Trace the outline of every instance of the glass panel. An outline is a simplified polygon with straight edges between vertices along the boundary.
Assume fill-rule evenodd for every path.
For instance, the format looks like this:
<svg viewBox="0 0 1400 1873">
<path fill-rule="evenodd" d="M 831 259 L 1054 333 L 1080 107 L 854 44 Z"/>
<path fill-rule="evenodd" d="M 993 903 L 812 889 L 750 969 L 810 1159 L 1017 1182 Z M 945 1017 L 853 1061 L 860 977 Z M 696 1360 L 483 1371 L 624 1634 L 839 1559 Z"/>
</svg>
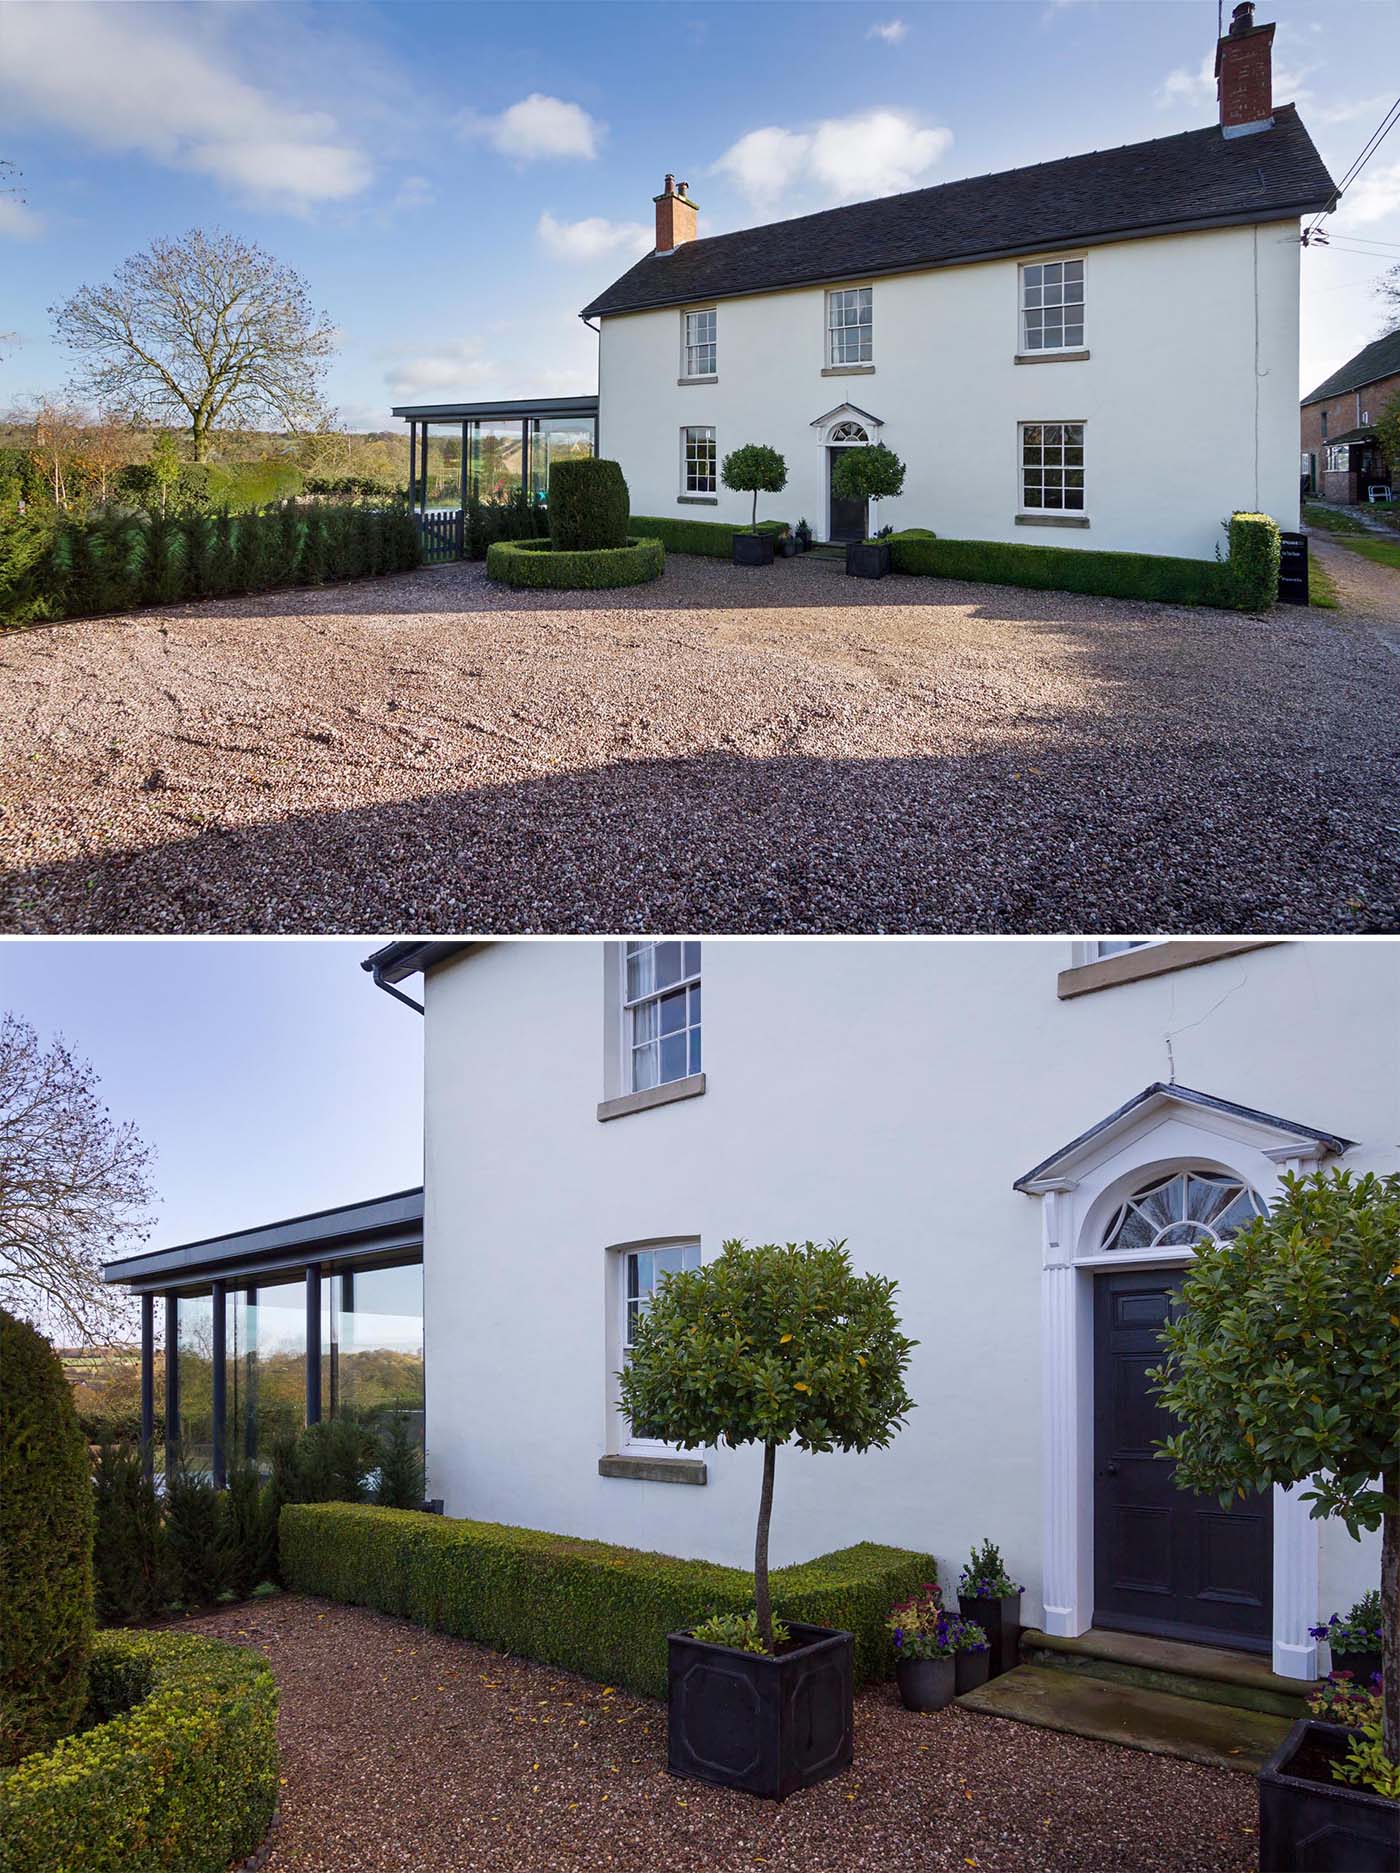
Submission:
<svg viewBox="0 0 1400 1873">
<path fill-rule="evenodd" d="M 1150 1223 L 1133 1208 L 1129 1207 L 1120 1222 L 1117 1232 L 1106 1239 L 1104 1247 L 1114 1250 L 1132 1250 L 1150 1247 L 1156 1235 L 1156 1227 Z"/>
<path fill-rule="evenodd" d="M 1028 286 L 1025 293 L 1025 304 L 1028 308 L 1041 306 L 1043 302 L 1042 297 L 1042 289 L 1037 286 Z"/>
<path fill-rule="evenodd" d="M 630 1002 L 650 993 L 655 986 L 653 944 L 629 944 L 627 954 L 627 998 Z"/>
<path fill-rule="evenodd" d="M 681 1250 L 677 1247 L 668 1247 L 654 1251 L 654 1267 L 656 1283 L 659 1287 L 662 1277 L 681 1271 Z"/>
<path fill-rule="evenodd" d="M 699 1028 L 692 1028 L 689 1035 L 689 1073 L 697 1074 L 702 1070 L 701 1063 L 701 1034 Z"/>
<path fill-rule="evenodd" d="M 698 1025 L 701 1019 L 701 984 L 697 982 L 689 990 L 689 1003 L 688 1018 L 691 1025 Z"/>
<path fill-rule="evenodd" d="M 1084 277 L 1084 260 L 1076 260 L 1063 263 L 1063 274 L 1066 282 L 1082 282 Z"/>
<path fill-rule="evenodd" d="M 1083 326 L 1079 324 L 1067 324 L 1064 328 L 1064 344 L 1069 348 L 1082 346 L 1084 330 Z"/>
<path fill-rule="evenodd" d="M 591 457 L 595 451 L 594 426 L 591 418 L 534 418 L 531 425 L 530 466 L 532 500 L 539 506 L 547 502 L 550 470 L 553 463 L 562 460 L 573 460 Z"/>
<path fill-rule="evenodd" d="M 1215 1233 L 1222 1238 L 1228 1238 L 1256 1216 L 1264 1214 L 1264 1208 L 1252 1191 L 1243 1191 L 1211 1221 Z"/>
<path fill-rule="evenodd" d="M 1234 1181 L 1209 1178 L 1192 1174 L 1187 1176 L 1185 1212 L 1188 1219 L 1209 1222 L 1216 1212 L 1226 1205 L 1240 1187 Z"/>
<path fill-rule="evenodd" d="M 655 960 L 655 982 L 657 988 L 665 988 L 680 980 L 682 973 L 682 945 L 676 941 L 660 942 L 654 946 Z"/>
<path fill-rule="evenodd" d="M 686 1026 L 686 1013 L 687 999 L 685 990 L 679 990 L 661 998 L 659 1003 L 660 1015 L 660 1026 L 663 1034 L 675 1033 Z"/>
<path fill-rule="evenodd" d="M 657 1037 L 658 1025 L 658 1003 L 654 1001 L 645 1001 L 638 1005 L 632 1012 L 633 1028 L 633 1043 L 638 1046 Z"/>
<path fill-rule="evenodd" d="M 327 1274 L 322 1283 L 330 1301 L 330 1373 L 326 1406 L 333 1414 L 351 1417 L 382 1431 L 393 1418 L 408 1420 L 417 1442 L 422 1443 L 424 1422 L 423 1288 L 421 1264 Z"/>
<path fill-rule="evenodd" d="M 633 1089 L 638 1091 L 648 1089 L 658 1084 L 658 1069 L 659 1065 L 657 1043 L 653 1042 L 633 1050 Z"/>
<path fill-rule="evenodd" d="M 191 1469 L 210 1470 L 213 1462 L 213 1320 L 211 1296 L 180 1296 L 177 1302 L 177 1346 L 179 1393 L 179 1438 L 182 1460 Z"/>
<path fill-rule="evenodd" d="M 266 1465 L 277 1437 L 298 1432 L 305 1424 L 305 1282 L 299 1276 L 232 1295 L 228 1345 L 229 1418 L 235 1429 L 225 1448 L 230 1462 L 238 1453 Z"/>
<path fill-rule="evenodd" d="M 470 491 L 482 502 L 505 501 L 522 487 L 522 467 L 523 427 L 518 421 L 477 421 L 470 425 L 468 473 Z"/>
<path fill-rule="evenodd" d="M 417 502 L 427 509 L 454 511 L 460 507 L 463 436 L 463 424 L 458 421 L 453 423 L 422 423 L 419 463 L 419 482 L 416 494 Z"/>
<path fill-rule="evenodd" d="M 1034 424 L 1028 424 L 1024 426 L 1023 433 L 1024 442 L 1028 445 L 1037 447 L 1043 442 L 1042 426 Z"/>
<path fill-rule="evenodd" d="M 699 941 L 692 941 L 684 943 L 684 974 L 688 977 L 698 974 L 700 970 L 700 962 L 701 946 Z"/>
<path fill-rule="evenodd" d="M 1158 1239 L 1158 1247 L 1182 1247 L 1193 1246 L 1198 1242 L 1211 1240 L 1211 1232 L 1201 1223 L 1188 1221 L 1172 1225 L 1161 1233 Z"/>
<path fill-rule="evenodd" d="M 686 1076 L 687 1069 L 687 1046 L 684 1032 L 665 1035 L 660 1043 L 661 1059 L 661 1080 L 664 1084 Z"/>
<path fill-rule="evenodd" d="M 1024 278 L 1027 287 L 1038 286 L 1042 283 L 1043 269 L 1041 265 L 1029 265 L 1024 270 Z"/>
</svg>

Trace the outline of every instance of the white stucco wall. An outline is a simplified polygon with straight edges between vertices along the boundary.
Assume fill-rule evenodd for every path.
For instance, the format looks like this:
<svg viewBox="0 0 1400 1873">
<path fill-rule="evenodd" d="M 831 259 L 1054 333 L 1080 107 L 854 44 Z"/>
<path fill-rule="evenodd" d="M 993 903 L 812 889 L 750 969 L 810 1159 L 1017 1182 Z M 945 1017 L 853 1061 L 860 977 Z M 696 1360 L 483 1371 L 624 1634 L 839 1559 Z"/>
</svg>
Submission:
<svg viewBox="0 0 1400 1873">
<path fill-rule="evenodd" d="M 1055 992 L 1071 946 L 1053 940 L 881 941 L 710 941 L 703 946 L 706 1091 L 701 1097 L 601 1124 L 594 1113 L 604 1093 L 603 945 L 583 940 L 498 944 L 437 971 L 428 984 L 425 1317 L 430 1485 L 449 1511 L 746 1564 L 759 1483 L 756 1451 L 709 1452 L 706 1488 L 599 1478 L 598 1457 L 618 1444 L 608 1405 L 606 1253 L 610 1244 L 694 1234 L 709 1258 L 730 1234 L 754 1241 L 846 1237 L 858 1265 L 897 1277 L 905 1329 L 920 1342 L 908 1381 L 919 1408 L 889 1451 L 855 1458 L 780 1452 L 773 1534 L 776 1561 L 798 1560 L 865 1538 L 931 1549 L 948 1577 L 976 1539 L 991 1534 L 1028 1590 L 1027 1619 L 1039 1619 L 1041 1579 L 1041 1240 L 1037 1201 L 1012 1189 L 1013 1179 L 1169 1071 L 1168 1035 L 1179 1083 L 1361 1141 L 1345 1162 L 1358 1168 L 1400 1168 L 1399 969 L 1392 945 L 1278 946 L 1065 1002 Z M 1322 1612 L 1345 1606 L 1378 1577 L 1378 1547 L 1323 1530 Z"/>
<path fill-rule="evenodd" d="M 760 496 L 760 518 L 807 519 L 820 538 L 827 531 L 826 456 L 816 419 L 847 401 L 883 420 L 878 434 L 908 465 L 904 496 L 879 506 L 877 521 L 930 527 L 941 536 L 1213 558 L 1223 518 L 1241 507 L 1269 512 L 1286 530 L 1298 525 L 1298 223 L 1281 223 L 1138 240 L 1021 259 L 1085 256 L 1087 360 L 1018 364 L 1018 259 L 873 280 L 874 374 L 824 376 L 824 289 L 817 287 L 718 301 L 718 383 L 681 386 L 681 312 L 676 309 L 604 318 L 600 347 L 600 453 L 622 462 L 635 514 L 748 522 L 751 499 L 719 488 L 715 507 L 681 503 L 681 428 L 713 424 L 719 456 L 748 441 L 766 442 L 785 454 L 790 479 L 784 494 Z M 1087 529 L 1018 525 L 1018 422 L 1085 422 Z"/>
</svg>

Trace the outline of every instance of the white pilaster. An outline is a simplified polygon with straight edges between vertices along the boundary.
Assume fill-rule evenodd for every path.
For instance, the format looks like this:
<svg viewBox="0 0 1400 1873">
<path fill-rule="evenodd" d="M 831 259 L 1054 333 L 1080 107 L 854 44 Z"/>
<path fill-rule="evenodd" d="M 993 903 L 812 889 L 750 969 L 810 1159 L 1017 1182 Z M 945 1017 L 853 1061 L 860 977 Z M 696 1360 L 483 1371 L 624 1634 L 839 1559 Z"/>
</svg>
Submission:
<svg viewBox="0 0 1400 1873">
<path fill-rule="evenodd" d="M 1310 1504 L 1302 1499 L 1304 1484 L 1289 1490 L 1276 1485 L 1273 1492 L 1273 1632 L 1272 1665 L 1275 1673 L 1289 1678 L 1312 1679 L 1318 1674 L 1318 1644 L 1309 1636 L 1309 1627 L 1319 1622 L 1320 1522 L 1310 1518 Z"/>
<path fill-rule="evenodd" d="M 1073 1246 L 1064 1227 L 1067 1195 L 1075 1186 L 1070 1180 L 1047 1179 L 1031 1187 L 1041 1199 L 1043 1248 L 1042 1296 L 1043 1550 L 1043 1629 L 1057 1636 L 1076 1636 L 1087 1628 L 1091 1610 L 1082 1603 L 1080 1556 L 1081 1491 L 1078 1386 L 1077 1276 L 1073 1263 Z"/>
</svg>

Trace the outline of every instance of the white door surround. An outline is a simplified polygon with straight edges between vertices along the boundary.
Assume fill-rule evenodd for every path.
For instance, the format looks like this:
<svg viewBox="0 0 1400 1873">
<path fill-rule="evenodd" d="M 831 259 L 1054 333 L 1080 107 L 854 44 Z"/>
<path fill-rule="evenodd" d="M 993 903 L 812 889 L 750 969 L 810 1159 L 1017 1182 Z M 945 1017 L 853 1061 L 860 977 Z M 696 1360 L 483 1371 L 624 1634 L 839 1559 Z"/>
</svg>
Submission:
<svg viewBox="0 0 1400 1873">
<path fill-rule="evenodd" d="M 832 449 L 868 446 L 879 441 L 883 424 L 881 419 L 851 403 L 844 403 L 813 420 L 810 426 L 817 432 L 820 454 L 820 484 L 822 491 L 821 540 L 831 540 L 831 503 L 829 453 Z"/>
<path fill-rule="evenodd" d="M 1302 1172 L 1351 1142 L 1184 1088 L 1157 1083 L 1021 1178 L 1015 1186 L 1040 1200 L 1042 1219 L 1043 1595 L 1045 1631 L 1058 1636 L 1079 1636 L 1093 1625 L 1094 1274 L 1107 1270 L 1190 1267 L 1192 1250 L 1103 1251 L 1101 1244 L 1120 1203 L 1153 1177 L 1184 1169 L 1225 1172 L 1269 1202 L 1278 1196 L 1285 1171 Z M 1274 1488 L 1272 1670 L 1285 1677 L 1316 1677 L 1318 1649 L 1307 1628 L 1319 1622 L 1319 1522 L 1312 1519 L 1299 1489 Z"/>
</svg>

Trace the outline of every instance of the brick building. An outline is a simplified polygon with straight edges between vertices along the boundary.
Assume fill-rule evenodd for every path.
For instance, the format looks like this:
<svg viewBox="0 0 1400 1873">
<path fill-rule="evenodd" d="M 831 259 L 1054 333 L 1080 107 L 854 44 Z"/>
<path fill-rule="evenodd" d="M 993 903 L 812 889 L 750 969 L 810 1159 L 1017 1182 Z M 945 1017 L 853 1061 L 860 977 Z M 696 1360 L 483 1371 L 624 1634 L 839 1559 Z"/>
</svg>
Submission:
<svg viewBox="0 0 1400 1873">
<path fill-rule="evenodd" d="M 1371 343 L 1318 386 L 1301 404 L 1301 471 L 1306 490 L 1342 502 L 1366 501 L 1368 487 L 1392 484 L 1392 470 L 1400 465 L 1388 463 L 1372 430 L 1390 401 L 1400 395 L 1400 332 L 1400 327 Z"/>
</svg>

